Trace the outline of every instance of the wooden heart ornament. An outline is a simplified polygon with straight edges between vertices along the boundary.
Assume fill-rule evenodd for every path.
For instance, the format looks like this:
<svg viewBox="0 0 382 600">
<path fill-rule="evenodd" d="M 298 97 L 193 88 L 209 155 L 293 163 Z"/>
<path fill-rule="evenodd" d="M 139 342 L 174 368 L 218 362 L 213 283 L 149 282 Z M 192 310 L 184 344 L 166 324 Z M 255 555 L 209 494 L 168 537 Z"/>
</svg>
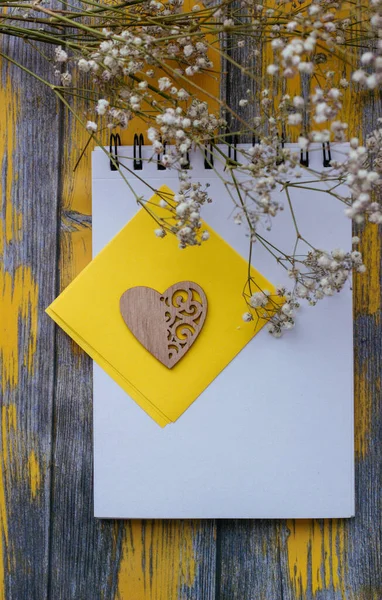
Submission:
<svg viewBox="0 0 382 600">
<path fill-rule="evenodd" d="M 203 326 L 207 312 L 207 299 L 205 293 L 199 285 L 190 281 L 182 281 L 171 286 L 162 293 L 145 286 L 139 286 L 128 289 L 122 295 L 120 299 L 120 311 L 127 327 L 139 342 L 154 356 L 163 364 L 170 369 L 185 355 L 197 338 Z"/>
</svg>

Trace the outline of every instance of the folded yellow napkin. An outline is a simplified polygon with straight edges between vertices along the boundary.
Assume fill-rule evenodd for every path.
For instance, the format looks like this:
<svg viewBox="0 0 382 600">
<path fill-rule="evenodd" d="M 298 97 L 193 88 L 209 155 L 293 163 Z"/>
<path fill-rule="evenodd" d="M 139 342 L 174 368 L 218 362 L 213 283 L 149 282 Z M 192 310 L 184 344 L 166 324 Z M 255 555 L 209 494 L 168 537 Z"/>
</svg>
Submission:
<svg viewBox="0 0 382 600">
<path fill-rule="evenodd" d="M 199 246 L 180 250 L 175 236 L 169 235 L 161 239 L 154 235 L 155 224 L 149 214 L 142 208 L 136 215 L 60 295 L 47 309 L 49 316 L 89 354 L 161 427 L 175 421 L 254 336 L 264 324 L 264 320 L 244 325 L 241 318 L 246 309 L 242 294 L 248 275 L 248 263 L 204 222 L 202 227 L 209 232 L 210 238 Z M 120 309 L 120 298 L 127 289 L 137 286 L 147 286 L 161 293 L 174 284 L 186 280 L 194 281 L 204 290 L 208 304 L 206 319 L 198 337 L 188 351 L 175 366 L 169 369 L 156 358 L 136 339 L 123 320 Z M 274 286 L 252 267 L 251 274 L 259 288 L 274 293 Z M 160 211 L 159 198 L 155 195 L 149 202 L 156 205 L 156 212 Z M 163 185 L 159 192 L 174 195 L 169 188 Z"/>
</svg>

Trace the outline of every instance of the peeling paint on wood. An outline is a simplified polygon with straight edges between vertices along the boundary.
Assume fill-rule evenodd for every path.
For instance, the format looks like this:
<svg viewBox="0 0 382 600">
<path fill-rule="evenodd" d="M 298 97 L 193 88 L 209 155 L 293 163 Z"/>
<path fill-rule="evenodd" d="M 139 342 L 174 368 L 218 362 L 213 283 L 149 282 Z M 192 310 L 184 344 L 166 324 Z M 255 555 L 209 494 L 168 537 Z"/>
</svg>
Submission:
<svg viewBox="0 0 382 600">
<path fill-rule="evenodd" d="M 36 496 L 39 490 L 41 482 L 41 477 L 40 466 L 35 453 L 33 449 L 29 456 L 28 460 L 29 482 L 31 494 L 32 499 L 36 498 Z"/>
<path fill-rule="evenodd" d="M 54 328 L 44 316 L 43 309 L 54 297 L 57 252 L 56 229 L 58 172 L 57 167 L 58 150 L 56 100 L 46 93 L 46 89 L 9 64 L 2 64 L 0 94 L 1 106 L 0 119 L 0 370 L 1 436 L 0 487 L 0 543 L 1 547 L 0 598 L 20 600 L 25 598 L 43 600 L 47 597 L 48 580 L 50 471 L 44 465 L 50 465 L 54 371 L 50 362 L 53 355 Z M 2 39 L 2 49 L 40 74 L 48 72 L 41 56 L 30 51 L 26 44 Z"/>
<path fill-rule="evenodd" d="M 13 68 L 3 64 L 0 91 L 0 258 L 0 387 L 1 409 L 0 483 L 0 600 L 380 600 L 382 596 L 380 517 L 382 509 L 379 491 L 381 484 L 381 344 L 380 232 L 372 226 L 366 229 L 363 250 L 367 250 L 368 276 L 355 278 L 356 426 L 357 517 L 349 521 L 121 521 L 102 521 L 93 519 L 92 490 L 92 413 L 91 360 L 44 316 L 43 310 L 91 259 L 91 202 L 90 153 L 84 157 L 75 173 L 72 169 L 88 136 L 46 90 Z M 249 86 L 238 73 L 230 72 L 222 87 L 235 105 Z M 7 49 L 50 77 L 51 71 L 19 40 Z M 381 113 L 381 100 L 374 95 L 367 96 L 362 131 L 368 131 Z M 358 109 L 347 94 L 343 104 L 352 107 L 352 136 L 361 129 Z M 123 133 L 123 143 L 129 143 L 140 125 L 135 121 L 130 131 Z M 218 80 L 201 83 L 217 94 Z"/>
<path fill-rule="evenodd" d="M 9 71 L 7 67 L 4 67 L 2 81 L 0 87 L 0 154 L 1 176 L 1 199 L 0 236 L 0 254 L 3 253 L 5 244 L 9 244 L 14 237 L 19 241 L 21 232 L 22 220 L 22 216 L 15 208 L 12 203 L 13 161 L 16 122 L 19 112 L 19 100 L 18 91 L 13 89 Z M 12 96 L 12 102 L 9 101 Z"/>
<path fill-rule="evenodd" d="M 202 590 L 202 598 L 207 600 L 215 598 L 214 589 L 214 578 L 207 573 L 207 579 L 204 578 L 199 567 L 209 559 L 212 570 L 215 566 L 215 559 L 211 535 L 212 531 L 208 524 L 195 521 L 133 521 L 127 523 L 125 529 L 122 548 L 121 565 L 119 572 L 117 593 L 116 598 L 120 600 L 165 600 L 181 598 L 185 600 L 198 600 L 200 591 L 200 585 L 204 579 Z M 199 556 L 205 552 L 205 556 Z"/>
<path fill-rule="evenodd" d="M 319 591 L 326 590 L 340 591 L 343 598 L 345 584 L 343 559 L 344 551 L 344 532 L 337 520 L 325 521 L 308 521 L 303 520 L 288 522 L 289 534 L 287 543 L 288 551 L 289 574 L 295 596 L 305 598 L 309 590 L 313 598 Z"/>
<path fill-rule="evenodd" d="M 0 313 L 2 317 L 0 324 L 0 336 L 2 343 L 0 348 L 1 382 L 3 393 L 7 387 L 14 388 L 19 384 L 19 369 L 25 365 L 32 376 L 33 364 L 33 358 L 36 350 L 37 336 L 37 318 L 38 288 L 33 279 L 30 268 L 18 266 L 13 277 L 9 272 L 5 272 L 0 269 Z M 20 335 L 20 327 L 24 324 L 28 341 L 23 350 L 19 347 Z"/>
</svg>

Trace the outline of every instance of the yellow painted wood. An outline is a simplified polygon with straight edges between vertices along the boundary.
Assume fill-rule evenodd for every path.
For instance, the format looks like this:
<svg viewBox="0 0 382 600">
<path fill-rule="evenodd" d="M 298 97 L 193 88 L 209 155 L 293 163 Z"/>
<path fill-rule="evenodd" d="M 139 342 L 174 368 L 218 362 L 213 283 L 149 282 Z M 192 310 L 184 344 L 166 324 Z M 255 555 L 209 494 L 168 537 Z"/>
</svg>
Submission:
<svg viewBox="0 0 382 600">
<path fill-rule="evenodd" d="M 2 343 L 0 350 L 1 364 L 1 383 L 3 391 L 17 387 L 19 380 L 20 367 L 25 364 L 32 375 L 33 368 L 33 357 L 36 349 L 37 329 L 37 312 L 38 288 L 28 267 L 18 266 L 13 276 L 0 267 L 0 309 L 2 317 L 0 328 Z M 19 329 L 20 319 L 29 324 L 29 338 L 28 347 L 22 355 L 19 351 Z"/>
<path fill-rule="evenodd" d="M 379 229 L 372 224 L 368 224 L 363 230 L 362 235 L 362 244 L 360 249 L 364 256 L 364 260 L 367 270 L 367 274 L 363 277 L 360 273 L 355 275 L 355 286 L 356 290 L 355 301 L 355 308 L 358 313 L 378 316 L 380 309 L 381 287 L 381 265 L 380 261 L 381 251 L 381 238 Z"/>
<path fill-rule="evenodd" d="M 287 546 L 289 576 L 296 598 L 310 598 L 325 590 L 339 593 L 341 598 L 346 599 L 349 592 L 345 589 L 346 571 L 346 542 L 348 528 L 347 522 L 339 520 L 327 520 L 323 522 L 307 520 L 294 521 L 287 523 L 289 531 Z M 380 283 L 381 241 L 379 228 L 369 224 L 363 233 L 362 249 L 367 267 L 367 275 L 355 274 L 355 315 L 364 314 L 375 315 L 379 324 L 381 293 Z M 375 392 L 380 393 L 380 375 L 374 376 L 373 384 L 370 383 L 370 371 L 365 363 L 361 369 L 356 363 L 355 390 L 355 450 L 357 456 L 365 458 L 371 433 Z M 352 86 L 343 91 L 342 101 L 343 107 L 338 118 L 349 123 L 348 138 L 362 136 L 362 125 L 363 103 L 355 102 Z M 351 71 L 356 68 L 357 56 L 353 50 L 347 54 L 348 65 L 344 67 L 340 57 L 328 54 L 329 60 L 323 65 L 323 71 L 332 70 L 349 79 Z M 303 77 L 298 76 L 288 83 L 287 92 L 292 95 L 297 94 L 303 95 L 302 83 Z M 300 127 L 288 127 L 287 132 L 287 141 L 296 141 L 301 129 Z M 270 77 L 270 88 L 274 96 L 281 97 L 281 89 Z M 263 70 L 272 60 L 271 52 L 268 47 L 263 54 Z M 354 12 L 354 4 L 350 3 L 343 8 L 344 17 Z M 314 129 L 324 129 L 328 124 L 317 125 L 312 123 Z M 312 80 L 309 87 L 313 91 L 318 82 Z M 325 79 L 323 75 L 319 82 L 321 86 L 325 86 Z M 362 102 L 367 102 L 369 96 L 365 94 Z"/>
<path fill-rule="evenodd" d="M 29 481 L 30 488 L 31 494 L 32 499 L 36 497 L 40 488 L 41 482 L 41 475 L 40 466 L 38 460 L 34 451 L 32 450 L 30 454 L 28 459 Z"/>
<path fill-rule="evenodd" d="M 18 265 L 15 269 L 8 269 L 3 261 L 6 253 L 12 245 L 22 242 L 22 216 L 12 204 L 12 189 L 17 176 L 13 167 L 13 157 L 15 149 L 15 128 L 20 109 L 20 96 L 12 87 L 12 82 L 8 69 L 5 67 L 3 80 L 0 91 L 0 169 L 4 175 L 0 183 L 0 397 L 2 401 L 1 410 L 0 493 L 0 599 L 5 599 L 4 573 L 8 568 L 6 551 L 9 541 L 9 529 L 8 524 L 12 483 L 12 472 L 16 466 L 21 477 L 23 466 L 18 455 L 17 407 L 15 403 L 9 403 L 5 399 L 18 386 L 22 369 L 27 369 L 30 376 L 33 377 L 34 360 L 37 338 L 37 316 L 38 288 L 29 266 Z M 29 341 L 24 348 L 20 345 L 20 329 L 25 327 Z"/>
<path fill-rule="evenodd" d="M 332 53 L 321 43 L 317 48 L 317 53 L 325 56 L 325 60 L 318 68 L 317 77 L 313 78 L 305 75 L 297 75 L 293 78 L 286 81 L 280 77 L 273 77 L 266 74 L 266 67 L 274 62 L 274 56 L 273 51 L 269 43 L 264 44 L 262 55 L 262 70 L 264 74 L 261 83 L 261 89 L 266 87 L 270 90 L 270 94 L 275 100 L 276 106 L 283 94 L 306 96 L 307 89 L 313 93 L 317 86 L 325 89 L 327 85 L 326 73 L 331 71 L 336 74 L 335 85 L 339 85 L 338 76 L 346 78 L 349 82 L 352 73 L 357 67 L 357 55 L 355 50 L 351 49 L 343 54 L 336 50 Z M 354 102 L 353 83 L 347 89 L 340 87 L 342 108 L 338 115 L 337 119 L 349 123 L 347 132 L 348 139 L 359 136 L 361 131 L 362 109 L 360 103 Z M 304 125 L 286 126 L 286 138 L 288 142 L 296 142 L 299 135 L 305 133 Z M 285 20 L 291 18 L 290 3 L 282 4 L 271 1 L 266 3 L 268 7 L 275 7 L 277 14 L 281 14 Z M 347 18 L 355 12 L 354 3 L 342 2 L 341 18 Z M 313 120 L 310 124 L 310 129 L 319 130 L 327 129 L 328 123 L 317 124 Z M 296 12 L 307 9 L 311 2 L 304 2 L 294 5 Z M 356 37 L 357 33 L 352 31 L 352 38 Z M 357 97 L 361 96 L 359 91 Z"/>
<path fill-rule="evenodd" d="M 196 563 L 193 542 L 199 527 L 198 523 L 193 521 L 179 522 L 175 521 L 161 522 L 150 521 L 146 522 L 133 521 L 126 524 L 116 599 L 121 600 L 168 600 L 180 598 L 185 594 L 184 590 L 193 586 L 196 574 Z"/>
<path fill-rule="evenodd" d="M 6 167 L 6 171 L 5 180 L 2 185 L 1 196 L 2 207 L 5 214 L 5 218 L 0 218 L 0 255 L 2 255 L 4 250 L 5 244 L 9 244 L 15 236 L 19 241 L 21 233 L 22 218 L 12 205 L 11 200 L 11 196 L 12 182 L 14 177 L 13 166 L 13 156 L 15 140 L 15 127 L 17 116 L 20 110 L 18 93 L 13 93 L 9 71 L 5 68 L 5 82 L 0 87 L 0 102 L 2 109 L 0 112 L 0 134 L 1 138 L 0 151 L 0 161 L 2 168 Z"/>
<path fill-rule="evenodd" d="M 344 556 L 345 548 L 343 528 L 338 520 L 326 520 L 322 522 L 310 520 L 301 520 L 287 522 L 290 533 L 288 537 L 288 553 L 289 575 L 296 598 L 306 598 L 310 592 L 314 597 L 319 591 L 332 589 L 340 592 L 342 598 L 346 598 L 345 591 L 344 568 L 345 570 Z"/>
<path fill-rule="evenodd" d="M 121 522 L 123 540 L 120 552 L 120 563 L 118 569 L 116 600 L 175 600 L 188 597 L 182 591 L 193 586 L 197 565 L 201 561 L 197 557 L 198 546 L 196 540 L 205 529 L 200 522 L 189 521 L 183 522 L 178 521 L 168 522 L 155 521 L 147 523 L 139 521 Z M 91 214 L 91 182 L 90 151 L 86 153 L 73 175 L 74 157 L 79 156 L 89 136 L 79 124 L 65 113 L 65 128 L 67 142 L 63 167 L 63 223 L 68 213 L 75 211 L 82 215 Z M 89 228 L 80 226 L 76 231 L 64 231 L 61 241 L 60 268 L 60 289 L 64 289 L 91 259 L 91 232 Z M 132 143 L 134 133 L 142 130 L 142 122 L 121 133 L 123 145 Z M 82 352 L 74 342 L 70 344 L 74 354 L 80 357 Z M 113 529 L 112 534 L 115 545 L 121 533 L 120 529 Z"/>
<path fill-rule="evenodd" d="M 218 591 L 222 600 L 272 600 L 280 597 L 281 582 L 286 597 L 295 600 L 379 600 L 382 594 L 375 541 L 379 527 L 374 488 L 379 454 L 376 424 L 379 415 L 377 401 L 380 396 L 378 343 L 380 328 L 380 237 L 377 229 L 371 226 L 366 229 L 363 246 L 369 273 L 355 278 L 356 341 L 365 348 L 356 365 L 355 398 L 357 464 L 359 476 L 358 515 L 355 521 L 292 521 L 281 524 L 245 522 L 239 532 L 233 530 L 235 523 L 219 523 L 217 540 L 215 524 L 192 521 L 97 523 L 92 519 L 91 490 L 91 409 L 90 364 L 79 349 L 58 333 L 56 349 L 59 368 L 68 361 L 73 386 L 79 398 L 63 394 L 61 408 L 51 422 L 54 483 L 52 488 L 57 501 L 42 502 L 51 456 L 42 452 L 42 422 L 37 430 L 31 427 L 32 414 L 24 415 L 14 400 L 26 375 L 31 381 L 35 375 L 36 346 L 42 333 L 38 326 L 40 284 L 29 264 L 13 264 L 15 246 L 29 248 L 32 232 L 25 227 L 24 216 L 11 200 L 13 187 L 19 176 L 13 165 L 15 152 L 20 152 L 16 131 L 22 108 L 22 91 L 14 87 L 7 67 L 3 67 L 3 79 L 0 88 L 0 162 L 3 175 L 0 199 L 0 349 L 1 442 L 0 449 L 0 600 L 24 600 L 11 591 L 11 583 L 29 577 L 29 599 L 46 600 L 34 594 L 38 584 L 38 563 L 46 570 L 47 559 L 51 576 L 50 598 L 72 600 L 212 600 Z M 60 247 L 60 289 L 64 288 L 91 259 L 91 235 L 88 218 L 91 213 L 90 152 L 83 158 L 77 171 L 71 170 L 89 136 L 65 112 L 62 145 L 62 195 Z M 26 521 L 34 522 L 37 506 L 54 525 L 49 555 L 23 557 L 23 544 L 16 538 Z M 344 113 L 350 115 L 351 135 L 358 135 L 361 127 L 361 109 L 347 92 L 344 97 Z M 62 461 L 57 447 L 66 448 L 79 458 L 77 464 Z M 129 130 L 122 132 L 122 143 L 131 143 L 133 134 L 142 126 L 135 121 Z M 25 483 L 22 511 L 15 511 L 20 485 Z M 216 95 L 220 83 L 213 78 L 204 84 Z M 79 216 L 76 227 L 72 226 L 71 215 L 73 211 Z M 75 441 L 73 429 L 76 423 L 82 423 Z M 70 414 L 64 416 L 62 407 L 70 402 Z M 21 331 L 27 334 L 28 342 L 20 344 Z M 220 552 L 223 535 L 225 539 L 225 557 Z M 229 581 L 235 581 L 233 592 L 229 592 Z M 46 361 L 53 365 L 53 357 L 48 355 Z M 49 517 L 50 502 L 54 509 Z"/>
<path fill-rule="evenodd" d="M 120 600 L 175 600 L 179 597 L 186 598 L 182 591 L 193 586 L 197 564 L 201 561 L 196 557 L 197 547 L 196 539 L 204 529 L 199 522 L 153 522 L 149 524 L 137 522 L 122 522 L 123 536 L 118 572 L 116 598 Z M 62 221 L 65 226 L 68 215 L 73 211 L 82 215 L 91 215 L 91 186 L 90 147 L 73 174 L 73 167 L 88 139 L 88 135 L 79 123 L 65 111 L 64 122 L 65 142 L 63 146 L 64 158 L 62 167 L 63 177 Z M 79 225 L 78 229 L 70 231 L 64 229 L 61 238 L 60 267 L 60 289 L 64 289 L 91 259 L 91 232 L 88 227 Z M 132 144 L 134 133 L 143 131 L 144 125 L 136 118 L 125 131 L 120 131 L 123 144 Z M 217 98 L 219 87 L 219 78 L 195 77 L 198 86 L 206 86 Z M 115 545 L 121 533 L 119 527 L 111 532 Z M 82 353 L 75 344 L 71 343 L 73 353 L 80 358 Z"/>
</svg>

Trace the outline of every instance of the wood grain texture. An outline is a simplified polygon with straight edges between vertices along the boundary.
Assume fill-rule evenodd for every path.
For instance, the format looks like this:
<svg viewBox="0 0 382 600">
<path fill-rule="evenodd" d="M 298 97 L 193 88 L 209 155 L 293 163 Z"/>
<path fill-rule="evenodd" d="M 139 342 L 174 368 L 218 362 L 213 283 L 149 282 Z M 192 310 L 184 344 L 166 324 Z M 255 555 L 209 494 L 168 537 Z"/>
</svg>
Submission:
<svg viewBox="0 0 382 600">
<path fill-rule="evenodd" d="M 57 105 L 54 97 L 47 94 L 45 86 L 36 82 L 15 67 L 3 63 L 1 73 L 0 159 L 1 163 L 0 237 L 0 358 L 1 438 L 0 489 L 1 551 L 0 598 L 45 598 L 48 582 L 49 531 L 50 527 L 49 506 L 51 475 L 51 440 L 54 376 L 52 360 L 54 345 L 54 327 L 44 315 L 44 308 L 54 297 L 57 258 L 58 124 Z M 43 76 L 51 77 L 39 54 L 32 52 L 26 44 L 2 39 L 2 50 Z"/>
<path fill-rule="evenodd" d="M 365 277 L 356 276 L 354 283 L 355 320 L 354 325 L 355 347 L 355 433 L 356 455 L 356 519 L 347 520 L 307 521 L 222 521 L 217 524 L 218 587 L 217 596 L 218 600 L 266 600 L 275 598 L 285 600 L 376 600 L 382 598 L 381 537 L 380 518 L 382 507 L 381 439 L 382 435 L 381 400 L 381 245 L 381 229 L 369 225 L 363 235 L 363 250 L 369 271 Z M 351 125 L 350 135 L 364 136 L 375 127 L 382 110 L 382 103 L 378 95 L 364 94 L 363 123 L 360 106 L 352 102 L 350 94 L 343 99 L 347 120 Z M 237 103 L 242 95 L 242 88 L 231 84 L 226 89 L 229 95 L 227 99 Z M 308 77 L 302 80 L 302 92 L 307 92 L 309 84 Z"/>
<path fill-rule="evenodd" d="M 206 591 L 206 600 L 214 597 L 209 590 L 214 589 L 214 570 L 208 567 L 214 560 L 213 526 L 196 522 L 185 527 L 181 522 L 175 522 L 169 527 L 167 522 L 154 522 L 148 530 L 147 523 L 97 520 L 93 518 L 92 479 L 92 368 L 90 359 L 61 331 L 57 331 L 56 351 L 56 383 L 54 409 L 53 450 L 54 470 L 52 486 L 51 513 L 50 585 L 48 598 L 60 600 L 113 600 L 175 600 L 179 597 L 192 600 L 199 598 L 200 584 Z M 72 166 L 76 161 L 88 136 L 65 109 L 63 115 L 61 146 L 64 150 L 59 165 L 62 183 L 59 272 L 60 270 L 59 293 L 91 259 L 91 232 L 89 228 L 89 215 L 91 211 L 91 174 L 89 153 L 73 175 Z M 125 138 L 124 143 L 133 141 Z"/>
<path fill-rule="evenodd" d="M 120 298 L 120 311 L 126 325 L 138 341 L 156 358 L 163 364 L 170 369 L 176 365 L 189 350 L 197 338 L 203 326 L 207 313 L 207 299 L 205 293 L 199 285 L 190 281 L 183 281 L 172 285 L 162 293 L 145 286 L 136 286 L 125 291 Z"/>
<path fill-rule="evenodd" d="M 94 520 L 92 501 L 92 362 L 45 316 L 44 309 L 91 259 L 90 156 L 86 156 L 75 173 L 71 169 L 88 137 L 46 89 L 16 69 L 2 63 L 0 127 L 1 194 L 0 207 L 0 373 L 1 422 L 0 501 L 0 600 L 382 600 L 381 503 L 382 416 L 381 405 L 381 270 L 380 231 L 369 226 L 363 239 L 369 273 L 355 278 L 355 380 L 357 517 L 348 521 L 192 521 L 122 522 Z M 50 78 L 50 69 L 20 40 L 4 48 L 10 54 Z M 247 87 L 238 72 L 229 71 L 229 84 L 223 85 L 228 100 L 236 105 Z M 379 97 L 365 96 L 363 132 L 369 131 L 382 111 Z M 352 106 L 354 128 L 358 134 L 357 106 Z M 136 127 L 122 141 L 130 143 Z"/>
<path fill-rule="evenodd" d="M 134 521 L 126 523 L 122 548 L 123 552 L 119 575 L 117 595 L 117 600 L 215 600 L 215 573 L 216 561 L 215 530 L 210 521 Z"/>
</svg>

